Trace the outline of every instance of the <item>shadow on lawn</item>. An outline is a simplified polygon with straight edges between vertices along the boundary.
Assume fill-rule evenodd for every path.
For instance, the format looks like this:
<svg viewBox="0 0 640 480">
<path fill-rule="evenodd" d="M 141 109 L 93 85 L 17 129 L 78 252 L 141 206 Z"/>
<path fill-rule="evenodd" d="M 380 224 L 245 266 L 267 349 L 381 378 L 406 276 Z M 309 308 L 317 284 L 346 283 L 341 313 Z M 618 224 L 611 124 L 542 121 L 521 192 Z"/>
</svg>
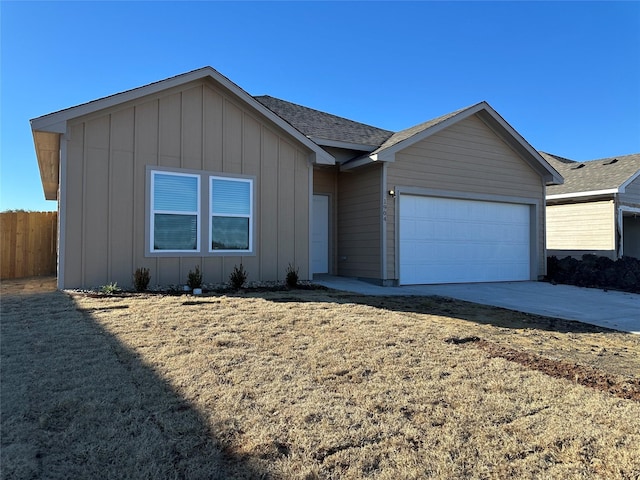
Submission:
<svg viewBox="0 0 640 480">
<path fill-rule="evenodd" d="M 148 366 L 143 364 L 135 353 L 98 325 L 90 312 L 79 312 L 71 297 L 50 288 L 43 291 L 12 290 L 3 284 L 1 310 L 2 374 L 2 418 L 1 449 L 2 479 L 45 478 L 55 479 L 136 478 L 171 479 L 262 478 L 262 473 L 252 470 L 243 459 L 224 450 L 224 439 L 217 438 L 201 415 Z"/>
<path fill-rule="evenodd" d="M 503 308 L 479 304 L 437 296 L 370 296 L 334 290 L 329 290 L 307 297 L 301 291 L 299 295 L 265 296 L 267 300 L 277 302 L 321 301 L 321 296 L 329 297 L 325 299 L 339 303 L 353 303 L 400 312 L 436 315 L 456 318 L 477 323 L 513 329 L 535 329 L 560 333 L 625 333 L 618 331 L 581 322 L 561 319 L 520 312 Z"/>
</svg>

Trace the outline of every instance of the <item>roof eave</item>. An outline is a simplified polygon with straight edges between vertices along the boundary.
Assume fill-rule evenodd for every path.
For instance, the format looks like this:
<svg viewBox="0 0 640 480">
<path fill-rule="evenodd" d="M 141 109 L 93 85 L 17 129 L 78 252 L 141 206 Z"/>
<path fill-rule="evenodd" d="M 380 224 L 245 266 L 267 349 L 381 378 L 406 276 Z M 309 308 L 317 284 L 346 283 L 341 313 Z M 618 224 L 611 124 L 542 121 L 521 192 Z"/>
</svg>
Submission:
<svg viewBox="0 0 640 480">
<path fill-rule="evenodd" d="M 167 89 L 205 78 L 210 78 L 217 82 L 237 96 L 304 145 L 315 154 L 314 158 L 321 164 L 335 165 L 335 159 L 318 145 L 258 101 L 237 85 L 211 67 L 205 67 L 137 88 L 106 97 L 30 120 L 33 132 L 40 131 L 45 132 L 66 133 L 67 124 L 69 120 L 105 109 L 146 96 L 158 93 Z"/>
<path fill-rule="evenodd" d="M 613 188 L 611 189 L 607 189 L 588 191 L 576 192 L 572 192 L 568 193 L 547 195 L 546 198 L 547 201 L 552 200 L 564 200 L 568 199 L 590 197 L 609 196 L 619 194 L 620 190 L 617 188 Z"/>
<path fill-rule="evenodd" d="M 34 131 L 33 134 L 39 170 L 45 198 L 47 200 L 57 200 L 58 191 L 59 175 L 60 141 L 60 134 L 53 132 L 42 132 Z"/>
<path fill-rule="evenodd" d="M 371 152 L 379 146 L 377 145 L 362 144 L 328 139 L 320 137 L 312 136 L 308 136 L 308 138 L 318 145 L 323 146 L 340 148 L 349 150 L 353 150 L 365 152 Z"/>
</svg>

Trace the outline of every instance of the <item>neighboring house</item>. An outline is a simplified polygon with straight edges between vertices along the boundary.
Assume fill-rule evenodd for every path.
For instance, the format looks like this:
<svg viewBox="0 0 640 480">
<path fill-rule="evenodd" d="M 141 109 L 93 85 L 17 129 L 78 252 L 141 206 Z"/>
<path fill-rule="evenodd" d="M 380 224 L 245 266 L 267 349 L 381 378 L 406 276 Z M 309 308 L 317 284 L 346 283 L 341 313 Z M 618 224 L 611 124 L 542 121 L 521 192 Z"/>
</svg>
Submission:
<svg viewBox="0 0 640 480">
<path fill-rule="evenodd" d="M 206 282 L 226 282 L 234 266 L 243 263 L 252 280 L 283 280 L 289 263 L 299 269 L 300 279 L 311 279 L 314 274 L 325 273 L 363 278 L 383 285 L 539 279 L 545 272 L 545 185 L 563 182 L 557 171 L 484 101 L 401 132 L 391 132 L 269 97 L 253 97 L 213 69 L 208 67 L 31 120 L 31 126 L 46 199 L 59 200 L 59 288 L 99 286 L 113 281 L 129 286 L 135 268 L 149 267 L 153 284 L 184 284 L 189 271 L 200 264 Z"/>
<path fill-rule="evenodd" d="M 578 258 L 587 253 L 605 256 L 615 259 L 625 256 L 640 258 L 640 154 L 636 154 L 579 162 L 548 154 L 542 153 L 543 157 L 564 177 L 565 181 L 563 185 L 550 186 L 547 190 L 547 243 L 548 255 L 554 255 L 558 257 L 573 256 Z"/>
</svg>

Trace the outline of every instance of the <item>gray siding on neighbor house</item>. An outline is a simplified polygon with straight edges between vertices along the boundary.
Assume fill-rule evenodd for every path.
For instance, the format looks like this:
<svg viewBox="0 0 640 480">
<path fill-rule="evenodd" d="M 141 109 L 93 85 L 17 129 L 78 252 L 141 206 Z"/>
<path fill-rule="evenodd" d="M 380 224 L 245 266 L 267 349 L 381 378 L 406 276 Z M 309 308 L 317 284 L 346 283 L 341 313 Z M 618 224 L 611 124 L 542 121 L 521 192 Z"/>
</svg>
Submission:
<svg viewBox="0 0 640 480">
<path fill-rule="evenodd" d="M 623 233 L 624 237 L 623 242 L 623 255 L 634 257 L 640 259 L 640 216 L 625 216 L 623 219 Z"/>
<path fill-rule="evenodd" d="M 381 276 L 381 207 L 382 165 L 378 164 L 372 164 L 347 172 L 341 172 L 338 181 L 339 214 L 338 223 L 338 245 L 337 252 L 338 274 L 344 276 L 367 278 L 379 280 Z"/>
<path fill-rule="evenodd" d="M 66 194 L 61 203 L 65 209 L 63 287 L 90 287 L 116 281 L 123 286 L 130 286 L 134 269 L 147 266 L 151 271 L 152 283 L 162 285 L 184 283 L 188 273 L 196 264 L 202 267 L 205 282 L 226 282 L 234 266 L 242 262 L 252 279 L 272 280 L 284 279 L 289 262 L 297 265 L 302 279 L 309 278 L 309 209 L 311 168 L 306 148 L 214 82 L 204 79 L 71 121 L 66 141 L 67 158 L 63 160 Z M 247 175 L 255 178 L 254 245 L 255 255 L 239 256 L 215 256 L 205 253 L 200 256 L 180 257 L 145 257 L 145 214 L 148 207 L 145 170 L 147 166 L 153 166 Z M 208 228 L 208 221 L 203 217 L 202 228 Z"/>
<path fill-rule="evenodd" d="M 535 214 L 532 226 L 539 247 L 531 256 L 536 259 L 537 277 L 546 273 L 546 263 L 544 251 L 544 230 L 545 220 L 544 197 L 544 183 L 541 177 L 482 121 L 474 115 L 450 126 L 420 141 L 397 153 L 394 162 L 388 164 L 387 177 L 385 190 L 420 189 L 426 194 L 440 194 L 452 197 L 526 203 L 533 206 Z M 396 214 L 398 198 L 388 200 L 386 229 L 387 239 L 387 275 L 389 279 L 397 279 L 397 261 Z"/>
<path fill-rule="evenodd" d="M 621 204 L 640 208 L 640 177 L 638 177 L 633 181 L 625 188 L 625 192 L 619 195 L 619 199 Z"/>
</svg>

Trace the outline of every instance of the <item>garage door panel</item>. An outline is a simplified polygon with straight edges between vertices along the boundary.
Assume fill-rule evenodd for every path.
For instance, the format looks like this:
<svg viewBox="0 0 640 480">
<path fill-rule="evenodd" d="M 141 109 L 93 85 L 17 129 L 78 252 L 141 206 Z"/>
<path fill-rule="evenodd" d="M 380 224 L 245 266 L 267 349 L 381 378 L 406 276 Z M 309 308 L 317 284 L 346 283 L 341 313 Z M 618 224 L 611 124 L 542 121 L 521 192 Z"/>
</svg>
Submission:
<svg viewBox="0 0 640 480">
<path fill-rule="evenodd" d="M 400 284 L 477 282 L 488 281 L 530 280 L 530 222 L 529 205 L 402 195 L 400 199 Z"/>
</svg>

